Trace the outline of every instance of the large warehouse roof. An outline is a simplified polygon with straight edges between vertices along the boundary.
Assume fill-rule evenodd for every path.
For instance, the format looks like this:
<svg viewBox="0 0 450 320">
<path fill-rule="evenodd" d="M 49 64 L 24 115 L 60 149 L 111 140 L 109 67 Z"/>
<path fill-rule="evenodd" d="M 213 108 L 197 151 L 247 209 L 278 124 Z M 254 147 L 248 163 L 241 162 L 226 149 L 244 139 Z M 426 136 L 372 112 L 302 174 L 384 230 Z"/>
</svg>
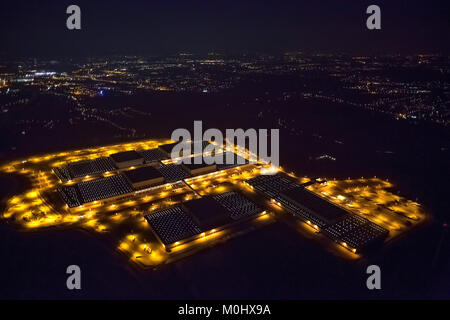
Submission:
<svg viewBox="0 0 450 320">
<path fill-rule="evenodd" d="M 295 203 L 306 208 L 311 211 L 316 215 L 320 217 L 324 220 L 329 222 L 334 221 L 348 214 L 348 212 L 341 208 L 316 195 L 302 187 L 298 187 L 296 188 L 290 189 L 282 192 L 280 195 L 281 198 L 286 198 Z"/>
<path fill-rule="evenodd" d="M 117 163 L 129 161 L 134 160 L 144 159 L 142 158 L 144 157 L 137 152 L 133 150 L 129 150 L 131 151 L 127 151 L 111 154 L 110 157 Z"/>
<path fill-rule="evenodd" d="M 139 152 L 141 153 L 147 163 L 152 162 L 163 160 L 168 158 L 166 154 L 164 152 L 157 148 L 153 149 L 150 149 Z"/>
<path fill-rule="evenodd" d="M 203 232 L 231 222 L 230 213 L 228 210 L 212 198 L 206 197 L 201 198 L 197 199 L 187 202 L 185 202 L 184 205 L 189 211 L 198 223 Z"/>
<path fill-rule="evenodd" d="M 181 206 L 172 207 L 148 214 L 146 218 L 154 232 L 158 235 L 159 239 L 166 245 L 177 244 L 176 242 L 187 239 L 195 235 L 228 225 L 238 220 L 252 217 L 261 212 L 261 209 L 255 204 L 241 195 L 235 192 L 230 192 L 216 197 L 204 197 L 186 202 Z"/>
<path fill-rule="evenodd" d="M 151 166 L 147 166 L 145 167 L 141 167 L 137 169 L 125 171 L 123 173 L 128 179 L 132 184 L 153 179 L 163 177 L 161 173 L 158 170 Z"/>
</svg>

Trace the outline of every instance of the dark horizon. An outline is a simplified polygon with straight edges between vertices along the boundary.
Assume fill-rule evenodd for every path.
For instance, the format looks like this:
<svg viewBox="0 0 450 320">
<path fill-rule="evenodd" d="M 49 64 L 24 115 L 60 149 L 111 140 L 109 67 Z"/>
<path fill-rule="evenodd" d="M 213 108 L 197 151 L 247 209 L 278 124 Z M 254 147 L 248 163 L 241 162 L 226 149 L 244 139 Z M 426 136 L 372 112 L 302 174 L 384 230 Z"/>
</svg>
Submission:
<svg viewBox="0 0 450 320">
<path fill-rule="evenodd" d="M 0 37 L 6 45 L 0 51 L 1 55 L 11 57 L 62 57 L 99 56 L 115 54 L 136 55 L 164 55 L 186 52 L 203 55 L 213 51 L 225 53 L 266 53 L 273 54 L 292 51 L 302 51 L 308 53 L 321 53 L 340 52 L 351 55 L 439 53 L 447 54 L 449 50 L 447 35 L 450 30 L 448 1 L 425 2 L 420 0 L 408 1 L 346 1 L 338 2 L 326 0 L 313 2 L 301 1 L 285 1 L 282 6 L 276 1 L 257 2 L 252 0 L 224 2 L 220 1 L 185 1 L 177 0 L 161 2 L 151 1 L 95 1 L 61 1 L 57 2 L 45 0 L 37 2 L 23 1 L 5 1 L 0 4 Z M 366 8 L 372 4 L 378 4 L 381 9 L 382 30 L 368 30 L 365 25 L 367 17 Z M 68 30 L 65 25 L 67 17 L 66 9 L 71 3 L 81 7 L 81 30 Z"/>
</svg>

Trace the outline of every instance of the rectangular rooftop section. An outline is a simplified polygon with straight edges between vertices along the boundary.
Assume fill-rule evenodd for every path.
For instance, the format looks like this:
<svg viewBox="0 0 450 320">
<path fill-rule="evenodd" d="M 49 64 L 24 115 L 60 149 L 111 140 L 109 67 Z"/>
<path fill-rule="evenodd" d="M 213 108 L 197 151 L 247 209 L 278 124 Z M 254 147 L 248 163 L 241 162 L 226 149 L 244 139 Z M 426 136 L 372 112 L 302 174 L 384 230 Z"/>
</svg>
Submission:
<svg viewBox="0 0 450 320">
<path fill-rule="evenodd" d="M 106 157 L 102 157 L 97 159 L 89 160 L 85 160 L 69 163 L 66 165 L 59 167 L 53 169 L 53 171 L 62 182 L 66 182 L 73 179 L 84 177 L 91 175 L 99 174 L 115 170 L 116 168 L 113 162 L 110 158 Z"/>
<path fill-rule="evenodd" d="M 144 163 L 144 159 L 143 156 L 134 150 L 129 150 L 131 151 L 126 151 L 112 154 L 109 156 L 112 160 L 117 168 L 119 168 L 119 169 L 142 165 Z"/>
<path fill-rule="evenodd" d="M 108 177 L 90 181 L 78 183 L 77 186 L 80 192 L 83 202 L 84 203 L 88 203 L 93 201 L 105 199 L 113 197 L 132 192 L 133 191 L 132 187 L 125 177 L 121 175 L 116 175 L 114 176 Z"/>
<path fill-rule="evenodd" d="M 71 186 L 65 186 L 58 188 L 58 192 L 65 203 L 71 208 L 79 206 L 85 203 L 114 197 L 129 193 L 133 191 L 132 186 L 124 176 L 119 174 L 114 176 L 89 181 L 81 182 Z"/>
<path fill-rule="evenodd" d="M 186 202 L 180 205 L 148 214 L 146 218 L 153 231 L 168 250 L 176 245 L 194 240 L 198 238 L 225 228 L 227 228 L 236 223 L 244 221 L 264 213 L 257 205 L 240 194 L 236 192 L 230 192 L 212 197 L 208 196 Z"/>
<path fill-rule="evenodd" d="M 183 163 L 181 164 L 187 172 L 188 172 L 192 175 L 200 175 L 209 173 L 217 170 L 217 168 L 216 164 L 208 164 L 204 162 L 203 156 L 196 156 L 196 157 L 185 159 L 185 161 L 189 161 L 191 163 Z"/>
<path fill-rule="evenodd" d="M 229 223 L 231 222 L 230 212 L 218 202 L 210 197 L 203 197 L 198 199 L 197 199 L 186 202 L 183 205 L 192 215 L 202 231 L 202 232 L 210 230 Z"/>
<path fill-rule="evenodd" d="M 273 175 L 260 175 L 251 179 L 250 179 L 245 182 L 255 190 L 261 193 L 265 196 L 271 199 L 275 197 L 281 192 L 299 186 L 293 179 L 284 175 L 278 174 Z"/>
<path fill-rule="evenodd" d="M 389 232 L 385 229 L 358 215 L 353 214 L 323 229 L 323 232 L 332 239 L 344 246 L 359 251 L 363 251 L 377 244 L 379 244 L 387 237 Z"/>
<path fill-rule="evenodd" d="M 171 245 L 181 240 L 190 238 L 202 232 L 201 231 L 198 225 L 193 220 L 190 214 L 178 206 L 176 207 L 169 208 L 152 213 L 146 216 L 146 218 L 151 227 L 161 242 L 166 246 Z"/>
<path fill-rule="evenodd" d="M 115 170 L 114 165 L 110 158 L 97 158 L 97 159 L 81 161 L 70 163 L 67 166 L 72 178 L 84 177 L 84 176 L 102 173 Z"/>
<path fill-rule="evenodd" d="M 306 220 L 309 220 L 320 227 L 331 224 L 349 214 L 347 211 L 328 201 L 300 186 L 283 191 L 274 199 L 280 203 L 293 213 L 302 217 Z"/>
<path fill-rule="evenodd" d="M 164 178 L 166 182 L 173 182 L 182 180 L 187 178 L 191 176 L 183 167 L 182 165 L 170 164 L 166 164 L 168 165 L 163 165 L 157 169 L 162 175 Z"/>
<path fill-rule="evenodd" d="M 133 188 L 137 189 L 152 185 L 164 183 L 164 179 L 162 175 L 158 170 L 151 166 L 141 167 L 136 169 L 124 171 L 123 174 L 128 180 L 133 187 Z"/>
<path fill-rule="evenodd" d="M 167 159 L 168 158 L 167 154 L 163 151 L 157 148 L 153 149 L 150 149 L 142 151 L 140 151 L 140 153 L 143 157 L 146 163 L 156 162 Z"/>
</svg>

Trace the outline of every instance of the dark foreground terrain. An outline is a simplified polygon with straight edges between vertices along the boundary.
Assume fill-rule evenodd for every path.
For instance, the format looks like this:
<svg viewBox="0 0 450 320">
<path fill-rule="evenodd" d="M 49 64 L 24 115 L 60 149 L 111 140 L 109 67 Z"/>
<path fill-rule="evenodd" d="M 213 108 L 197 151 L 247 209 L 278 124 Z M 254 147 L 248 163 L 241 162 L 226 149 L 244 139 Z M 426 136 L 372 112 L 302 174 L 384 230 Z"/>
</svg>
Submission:
<svg viewBox="0 0 450 320">
<path fill-rule="evenodd" d="M 24 134 L 6 126 L 2 127 L 2 161 L 29 155 L 84 146 L 99 145 L 139 138 L 170 137 L 172 130 L 179 127 L 192 128 L 193 120 L 203 120 L 204 128 L 281 128 L 281 164 L 301 175 L 344 178 L 376 175 L 393 181 L 402 194 L 423 204 L 433 214 L 433 221 L 367 258 L 357 262 L 349 262 L 340 259 L 312 240 L 305 238 L 280 221 L 157 270 L 140 270 L 115 251 L 105 238 L 80 230 L 52 230 L 25 232 L 6 222 L 0 223 L 0 298 L 36 299 L 69 298 L 176 298 L 283 299 L 314 298 L 357 299 L 450 298 L 450 250 L 448 230 L 444 225 L 449 219 L 447 203 L 449 150 L 449 129 L 424 123 L 416 124 L 349 107 L 298 99 L 286 103 L 252 100 L 252 87 L 242 89 L 216 95 L 172 94 L 159 93 L 151 96 L 136 96 L 127 101 L 139 110 L 151 112 L 151 116 L 130 118 L 124 116 L 122 124 L 136 130 L 134 138 L 128 132 L 94 120 L 73 126 L 57 126 L 52 129 L 35 127 Z M 380 265 L 382 272 L 382 290 L 375 292 L 366 289 L 366 267 L 370 264 Z M 66 266 L 78 264 L 82 271 L 82 291 L 66 290 Z M 0 175 L 0 192 L 2 200 L 20 190 L 24 182 L 12 177 Z M 112 108 L 117 99 L 102 100 L 101 108 Z M 332 155 L 337 161 L 315 159 L 322 154 Z M 51 108 L 49 103 L 41 108 Z"/>
</svg>

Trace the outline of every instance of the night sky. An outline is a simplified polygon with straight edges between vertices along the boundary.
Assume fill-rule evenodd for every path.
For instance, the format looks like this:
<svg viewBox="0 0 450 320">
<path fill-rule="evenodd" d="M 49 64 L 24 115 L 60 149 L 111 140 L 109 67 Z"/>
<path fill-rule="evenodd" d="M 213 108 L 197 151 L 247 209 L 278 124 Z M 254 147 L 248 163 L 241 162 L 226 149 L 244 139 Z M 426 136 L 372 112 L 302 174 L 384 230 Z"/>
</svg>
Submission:
<svg viewBox="0 0 450 320">
<path fill-rule="evenodd" d="M 373 54 L 380 53 L 397 53 L 448 52 L 449 46 L 448 36 L 450 29 L 450 1 L 400 0 L 378 1 L 346 0 L 283 1 L 271 0 L 229 0 L 225 1 L 207 0 L 120 0 L 95 0 L 85 1 L 75 0 L 41 1 L 2 0 L 0 4 L 0 54 L 16 57 L 23 56 L 53 56 L 119 54 L 167 54 L 179 52 L 207 53 L 213 51 L 229 53 L 246 52 L 282 52 L 292 50 L 301 50 L 307 52 L 335 52 Z M 80 5 L 82 14 L 82 30 L 70 31 L 66 29 L 66 7 L 71 4 Z M 382 30 L 369 31 L 364 24 L 367 18 L 366 9 L 371 3 L 381 6 Z"/>
</svg>

